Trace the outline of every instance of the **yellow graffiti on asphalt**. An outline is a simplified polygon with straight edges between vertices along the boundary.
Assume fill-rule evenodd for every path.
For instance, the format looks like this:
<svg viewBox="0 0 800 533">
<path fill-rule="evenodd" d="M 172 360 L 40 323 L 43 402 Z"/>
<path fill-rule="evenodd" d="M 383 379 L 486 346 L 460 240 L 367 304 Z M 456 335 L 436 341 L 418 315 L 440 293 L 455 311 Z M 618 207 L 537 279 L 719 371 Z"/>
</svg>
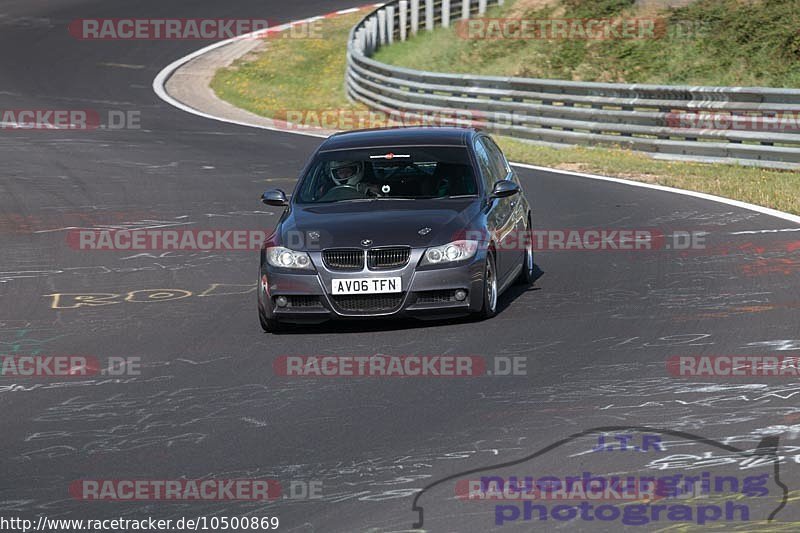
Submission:
<svg viewBox="0 0 800 533">
<path fill-rule="evenodd" d="M 192 297 L 210 297 L 253 293 L 257 288 L 257 284 L 237 284 L 213 283 L 199 293 L 183 289 L 144 289 L 134 290 L 124 293 L 55 293 L 42 295 L 51 299 L 51 309 L 72 309 L 82 307 L 93 307 L 119 304 L 124 302 L 139 303 L 149 303 L 171 301 Z"/>
</svg>

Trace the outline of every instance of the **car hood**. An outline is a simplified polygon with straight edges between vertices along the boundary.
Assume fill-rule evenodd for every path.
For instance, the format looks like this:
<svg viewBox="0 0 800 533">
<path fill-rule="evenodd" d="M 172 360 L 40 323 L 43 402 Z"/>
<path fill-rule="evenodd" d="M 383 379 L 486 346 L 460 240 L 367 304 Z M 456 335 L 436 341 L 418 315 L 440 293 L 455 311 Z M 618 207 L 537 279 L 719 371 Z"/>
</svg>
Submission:
<svg viewBox="0 0 800 533">
<path fill-rule="evenodd" d="M 375 200 L 360 202 L 344 202 L 310 205 L 295 205 L 278 229 L 282 244 L 296 250 L 316 250 L 334 247 L 354 247 L 400 245 L 419 247 L 444 244 L 460 237 L 480 212 L 478 198 L 462 199 L 420 200 Z M 370 244 L 362 244 L 363 240 L 371 240 Z"/>
</svg>

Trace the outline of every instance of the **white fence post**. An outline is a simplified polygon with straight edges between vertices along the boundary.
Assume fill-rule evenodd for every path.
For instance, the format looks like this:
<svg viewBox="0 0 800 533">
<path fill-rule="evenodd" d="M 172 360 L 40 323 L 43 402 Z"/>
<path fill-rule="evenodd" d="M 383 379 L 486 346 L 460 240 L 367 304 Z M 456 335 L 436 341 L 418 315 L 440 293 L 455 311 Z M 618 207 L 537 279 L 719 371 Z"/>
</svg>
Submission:
<svg viewBox="0 0 800 533">
<path fill-rule="evenodd" d="M 369 44 L 368 48 L 370 52 L 366 55 L 371 55 L 376 50 L 377 46 L 377 21 L 374 16 L 369 19 L 368 24 Z"/>
<path fill-rule="evenodd" d="M 395 12 L 395 6 L 386 6 L 387 20 L 387 40 L 388 44 L 392 44 L 394 40 L 394 34 Z"/>
<path fill-rule="evenodd" d="M 425 0 L 425 26 L 427 31 L 432 31 L 434 28 L 434 9 L 433 0 Z"/>
<path fill-rule="evenodd" d="M 419 20 L 419 0 L 411 0 L 411 34 L 415 36 L 418 32 Z"/>
<path fill-rule="evenodd" d="M 472 0 L 462 0 L 462 11 L 461 18 L 464 19 L 468 19 L 470 15 L 470 1 Z"/>
<path fill-rule="evenodd" d="M 487 0 L 478 0 L 478 4 L 479 8 L 478 11 L 479 15 L 481 15 L 485 14 L 487 7 Z"/>
<path fill-rule="evenodd" d="M 378 45 L 379 47 L 386 43 L 386 13 L 384 9 L 382 9 L 377 12 L 378 18 Z"/>
<path fill-rule="evenodd" d="M 399 22 L 400 28 L 400 37 L 401 41 L 406 41 L 407 37 L 408 19 L 408 0 L 400 0 L 399 5 L 399 14 L 400 18 Z"/>
<path fill-rule="evenodd" d="M 364 54 L 366 49 L 365 36 L 365 30 L 363 27 L 357 31 L 355 36 L 356 46 L 359 51 Z"/>
<path fill-rule="evenodd" d="M 451 9 L 450 0 L 442 0 L 442 5 L 441 10 L 442 8 L 441 23 L 442 27 L 447 28 L 450 24 L 450 11 Z"/>
</svg>

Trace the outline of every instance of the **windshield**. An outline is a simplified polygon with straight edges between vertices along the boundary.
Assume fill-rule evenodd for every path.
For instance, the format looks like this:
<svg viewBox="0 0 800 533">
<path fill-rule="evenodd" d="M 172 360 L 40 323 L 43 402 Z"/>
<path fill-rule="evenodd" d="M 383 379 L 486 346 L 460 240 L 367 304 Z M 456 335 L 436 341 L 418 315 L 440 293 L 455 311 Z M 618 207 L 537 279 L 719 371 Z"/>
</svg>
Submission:
<svg viewBox="0 0 800 533">
<path fill-rule="evenodd" d="M 321 203 L 375 199 L 427 199 L 477 195 L 477 187 L 467 149 L 463 147 L 405 147 L 389 148 L 380 148 L 324 152 L 319 154 L 302 180 L 296 196 L 296 203 Z"/>
</svg>

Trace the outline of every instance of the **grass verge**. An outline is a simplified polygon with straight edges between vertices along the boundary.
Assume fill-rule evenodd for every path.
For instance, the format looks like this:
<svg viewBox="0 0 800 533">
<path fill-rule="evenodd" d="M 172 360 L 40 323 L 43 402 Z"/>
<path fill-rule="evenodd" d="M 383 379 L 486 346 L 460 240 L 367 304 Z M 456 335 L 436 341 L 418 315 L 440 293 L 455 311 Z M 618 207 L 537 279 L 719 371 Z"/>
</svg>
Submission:
<svg viewBox="0 0 800 533">
<path fill-rule="evenodd" d="M 345 45 L 349 29 L 364 15 L 356 13 L 320 21 L 323 39 L 269 39 L 261 49 L 237 61 L 229 68 L 219 70 L 211 85 L 219 97 L 237 106 L 264 116 L 284 119 L 285 110 L 363 110 L 363 106 L 349 103 L 344 93 Z M 800 215 L 800 172 L 770 170 L 730 165 L 658 161 L 639 153 L 623 150 L 579 147 L 564 149 L 545 147 L 506 137 L 495 136 L 510 160 L 549 167 L 602 174 L 718 195 Z"/>
<path fill-rule="evenodd" d="M 260 115 L 276 118 L 287 110 L 351 109 L 364 107 L 349 103 L 344 90 L 344 74 L 346 62 L 345 47 L 349 31 L 365 14 L 361 12 L 317 21 L 313 34 L 318 38 L 274 38 L 265 40 L 259 49 L 233 63 L 231 67 L 219 70 L 211 82 L 211 87 L 219 97 L 239 107 Z"/>
</svg>

